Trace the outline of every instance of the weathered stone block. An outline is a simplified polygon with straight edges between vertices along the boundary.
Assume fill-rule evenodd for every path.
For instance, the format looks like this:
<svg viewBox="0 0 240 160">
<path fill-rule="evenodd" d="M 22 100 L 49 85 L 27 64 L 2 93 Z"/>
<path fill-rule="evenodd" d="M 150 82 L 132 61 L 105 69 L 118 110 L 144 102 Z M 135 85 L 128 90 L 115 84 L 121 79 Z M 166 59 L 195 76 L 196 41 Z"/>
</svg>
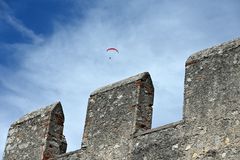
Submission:
<svg viewBox="0 0 240 160">
<path fill-rule="evenodd" d="M 11 125 L 8 134 L 6 147 L 5 149 L 4 160 L 46 160 L 55 156 L 56 155 L 61 154 L 66 152 L 66 143 L 65 138 L 63 135 L 63 130 L 64 116 L 60 102 L 58 102 L 47 107 L 31 113 L 26 115 Z"/>
<path fill-rule="evenodd" d="M 127 159 L 131 153 L 132 139 L 133 134 L 146 130 L 151 128 L 152 105 L 153 103 L 153 93 L 154 91 L 151 79 L 149 73 L 143 73 L 127 79 L 107 86 L 99 89 L 95 91 L 90 95 L 85 125 L 85 129 L 83 139 L 83 143 L 82 147 L 85 147 L 88 151 L 92 153 L 92 158 L 99 159 Z"/>
<path fill-rule="evenodd" d="M 240 145 L 239 141 L 240 131 L 239 123 L 240 119 L 239 113 L 240 113 L 240 55 L 240 38 L 202 51 L 201 51 L 189 57 L 186 63 L 185 88 L 184 107 L 184 118 L 187 127 L 184 134 L 189 137 L 185 142 L 187 146 L 191 146 L 185 153 L 185 158 L 188 159 L 192 158 L 197 159 L 217 159 L 236 160 L 240 158 Z"/>
</svg>

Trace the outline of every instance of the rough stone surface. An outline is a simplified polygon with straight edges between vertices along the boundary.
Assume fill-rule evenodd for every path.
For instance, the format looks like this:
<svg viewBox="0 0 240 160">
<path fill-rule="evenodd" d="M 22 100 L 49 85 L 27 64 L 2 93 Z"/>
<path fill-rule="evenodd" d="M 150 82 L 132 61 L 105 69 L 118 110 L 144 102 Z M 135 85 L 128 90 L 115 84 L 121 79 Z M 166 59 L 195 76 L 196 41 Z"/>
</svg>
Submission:
<svg viewBox="0 0 240 160">
<path fill-rule="evenodd" d="M 184 138 L 184 121 L 180 121 L 178 122 L 166 125 L 161 127 L 146 131 L 140 134 L 135 135 L 134 137 L 133 156 L 132 160 L 143 160 L 147 159 L 156 160 L 163 160 L 168 159 L 170 160 L 179 159 L 184 156 L 180 149 L 178 148 L 181 148 L 182 142 Z"/>
<path fill-rule="evenodd" d="M 201 51 L 191 56 L 186 63 L 186 68 L 184 104 L 184 118 L 187 127 L 185 135 L 189 137 L 185 144 L 191 146 L 185 153 L 185 157 L 188 159 L 192 158 L 197 159 L 217 159 L 236 160 L 240 158 L 240 128 L 239 124 L 240 118 L 239 114 L 240 110 L 240 39 L 239 39 Z M 186 81 L 187 79 L 191 79 L 191 81 Z"/>
<path fill-rule="evenodd" d="M 240 40 L 238 39 L 233 41 L 201 51 L 189 57 L 186 63 L 186 67 L 184 101 L 184 111 L 183 120 L 179 122 L 155 129 L 150 130 L 145 133 L 135 136 L 134 140 L 133 159 L 140 160 L 154 160 L 158 159 L 163 160 L 200 160 L 240 160 L 240 115 L 240 82 Z"/>
<path fill-rule="evenodd" d="M 51 160 L 110 160 L 114 159 L 121 160 L 240 160 L 240 154 L 240 62 L 240 38 L 208 49 L 201 51 L 190 56 L 186 62 L 183 120 L 163 126 L 157 128 L 151 129 L 151 122 L 153 98 L 154 91 L 150 75 L 146 72 L 129 78 L 96 90 L 90 95 L 81 149 L 71 152 L 63 154 L 65 147 L 63 139 L 59 137 L 57 143 L 52 143 L 53 138 L 39 138 L 38 140 L 31 138 L 42 137 L 43 130 L 52 130 L 51 135 L 61 130 L 57 125 L 56 121 L 44 128 L 43 123 L 39 123 L 38 119 L 45 122 L 44 118 L 38 118 L 38 112 L 32 113 L 28 116 L 34 118 L 23 118 L 11 126 L 5 151 L 5 160 L 20 159 L 43 159 L 44 153 L 50 153 L 46 155 L 55 155 Z M 48 150 L 48 144 L 58 144 L 54 149 Z M 40 144 L 45 145 L 45 150 L 41 151 Z M 24 138 L 18 139 L 22 134 Z M 51 109 L 51 115 L 55 113 Z M 31 125 L 27 125 L 30 120 Z M 51 116 L 42 116 L 47 118 Z M 30 155 L 35 155 L 29 158 Z M 42 113 L 46 111 L 39 111 Z"/>
<path fill-rule="evenodd" d="M 151 127 L 152 106 L 153 102 L 153 88 L 151 79 L 149 73 L 143 73 L 136 76 L 130 78 L 105 87 L 95 91 L 91 95 L 89 99 L 88 110 L 85 125 L 85 129 L 83 137 L 82 146 L 86 148 L 87 151 L 92 153 L 91 159 L 128 159 L 131 152 L 132 140 L 132 135 L 138 132 L 152 128 Z"/>
<path fill-rule="evenodd" d="M 61 104 L 58 102 L 47 107 L 31 113 L 26 115 L 11 125 L 8 133 L 7 142 L 3 159 L 8 160 L 46 160 L 52 158 L 56 155 L 61 154 L 66 152 L 66 143 L 65 139 L 63 135 L 63 129 L 64 117 Z"/>
</svg>

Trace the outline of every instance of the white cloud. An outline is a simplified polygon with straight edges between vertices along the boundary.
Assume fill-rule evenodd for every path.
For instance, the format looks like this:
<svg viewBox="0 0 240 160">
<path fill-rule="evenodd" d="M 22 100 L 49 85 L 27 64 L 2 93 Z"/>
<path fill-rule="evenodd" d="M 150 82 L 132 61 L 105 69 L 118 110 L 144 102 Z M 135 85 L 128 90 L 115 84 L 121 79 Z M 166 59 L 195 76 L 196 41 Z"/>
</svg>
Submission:
<svg viewBox="0 0 240 160">
<path fill-rule="evenodd" d="M 84 20 L 76 20 L 70 24 L 56 24 L 55 31 L 52 36 L 38 44 L 23 46 L 18 46 L 18 52 L 23 56 L 19 60 L 22 66 L 14 73 L 9 71 L 6 76 L 1 78 L 2 85 L 11 90 L 14 95 L 9 94 L 4 96 L 0 96 L 0 101 L 4 100 L 4 103 L 13 108 L 17 108 L 26 113 L 48 104 L 60 100 L 64 108 L 65 116 L 65 133 L 69 146 L 69 150 L 79 149 L 85 118 L 88 97 L 90 93 L 97 88 L 144 71 L 149 71 L 152 77 L 155 87 L 154 117 L 153 122 L 154 127 L 180 119 L 183 105 L 183 92 L 184 64 L 187 57 L 193 52 L 208 47 L 217 42 L 230 39 L 232 35 L 240 34 L 238 30 L 235 30 L 230 34 L 224 32 L 222 36 L 215 39 L 214 37 L 210 40 L 208 34 L 213 28 L 203 30 L 202 28 L 198 29 L 196 25 L 188 25 L 199 22 L 194 17 L 201 17 L 201 12 L 189 5 L 178 2 L 178 6 L 166 1 L 140 1 L 136 0 L 125 3 L 121 2 L 115 3 L 104 1 L 93 8 L 89 9 Z M 118 48 L 120 53 L 109 60 L 106 51 L 107 47 L 114 47 Z M 231 23 L 234 26 L 239 24 L 235 18 Z M 225 24 L 223 19 L 215 25 L 221 25 Z M 204 18 L 198 23 L 204 23 L 208 19 Z M 2 108 L 3 114 L 8 108 Z"/>
<path fill-rule="evenodd" d="M 43 41 L 43 39 L 38 35 L 34 33 L 34 31 L 25 26 L 21 21 L 14 16 L 9 6 L 2 0 L 0 0 L 0 20 L 2 19 L 14 28 L 24 36 L 31 39 L 34 43 L 39 43 Z"/>
</svg>

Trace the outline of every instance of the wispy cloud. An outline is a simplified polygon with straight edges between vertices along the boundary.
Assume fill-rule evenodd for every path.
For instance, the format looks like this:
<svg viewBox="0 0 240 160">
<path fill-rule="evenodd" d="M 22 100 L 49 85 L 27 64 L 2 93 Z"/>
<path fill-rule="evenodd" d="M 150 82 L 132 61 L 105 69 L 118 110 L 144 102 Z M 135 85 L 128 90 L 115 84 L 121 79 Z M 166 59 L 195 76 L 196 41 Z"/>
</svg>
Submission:
<svg viewBox="0 0 240 160">
<path fill-rule="evenodd" d="M 155 1 L 151 0 L 147 2 L 142 0 L 128 1 L 120 1 L 116 3 L 103 0 L 85 13 L 86 15 L 84 20 L 80 20 L 76 19 L 69 24 L 62 24 L 56 25 L 54 33 L 41 44 L 23 45 L 18 46 L 16 52 L 22 55 L 19 59 L 21 63 L 20 67 L 14 71 L 5 71 L 5 76 L 0 78 L 0 84 L 10 91 L 5 95 L 0 94 L 0 101 L 4 103 L 2 108 L 0 108 L 0 113 L 4 114 L 14 110 L 18 111 L 14 117 L 5 118 L 12 122 L 23 113 L 26 113 L 53 102 L 60 100 L 63 104 L 66 120 L 64 133 L 65 132 L 69 145 L 69 150 L 73 150 L 79 148 L 84 124 L 88 97 L 90 93 L 97 88 L 144 71 L 149 71 L 152 77 L 155 87 L 155 97 L 153 127 L 181 119 L 183 98 L 184 63 L 187 57 L 193 52 L 227 40 L 231 39 L 240 35 L 238 18 L 239 11 L 234 9 L 234 5 L 226 4 L 233 8 L 227 8 L 221 3 L 214 3 L 218 8 L 217 14 L 210 14 L 206 5 L 200 4 L 181 2 Z M 106 51 L 107 47 L 114 47 L 118 48 L 120 53 L 114 56 L 109 61 Z M 233 17 L 226 26 L 226 19 L 218 20 L 223 15 L 226 17 Z M 226 28 L 220 33 L 215 26 L 220 26 L 225 24 Z M 5 69 L 0 70 L 0 74 Z M 215 25 L 207 25 L 210 23 Z M 197 24 L 201 25 L 199 28 Z"/>
<path fill-rule="evenodd" d="M 3 20 L 14 28 L 21 33 L 24 37 L 29 38 L 34 42 L 32 43 L 39 43 L 43 41 L 43 38 L 40 36 L 34 33 L 34 31 L 25 26 L 20 20 L 16 18 L 11 10 L 11 8 L 2 0 L 0 0 L 0 21 L 1 19 Z"/>
</svg>

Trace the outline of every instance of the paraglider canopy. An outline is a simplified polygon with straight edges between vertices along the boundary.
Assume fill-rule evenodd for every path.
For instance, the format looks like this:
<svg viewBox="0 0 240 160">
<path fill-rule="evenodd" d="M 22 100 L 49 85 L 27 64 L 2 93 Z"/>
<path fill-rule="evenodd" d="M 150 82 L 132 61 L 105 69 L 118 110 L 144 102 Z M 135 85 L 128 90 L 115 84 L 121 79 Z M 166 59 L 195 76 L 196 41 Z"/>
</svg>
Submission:
<svg viewBox="0 0 240 160">
<path fill-rule="evenodd" d="M 119 53 L 118 49 L 114 48 L 107 48 L 106 52 L 107 51 L 108 52 L 115 53 Z M 111 56 L 108 58 L 111 59 Z"/>
<path fill-rule="evenodd" d="M 114 48 L 109 48 L 105 51 L 110 52 L 108 51 L 113 51 L 119 53 L 118 49 Z"/>
</svg>

